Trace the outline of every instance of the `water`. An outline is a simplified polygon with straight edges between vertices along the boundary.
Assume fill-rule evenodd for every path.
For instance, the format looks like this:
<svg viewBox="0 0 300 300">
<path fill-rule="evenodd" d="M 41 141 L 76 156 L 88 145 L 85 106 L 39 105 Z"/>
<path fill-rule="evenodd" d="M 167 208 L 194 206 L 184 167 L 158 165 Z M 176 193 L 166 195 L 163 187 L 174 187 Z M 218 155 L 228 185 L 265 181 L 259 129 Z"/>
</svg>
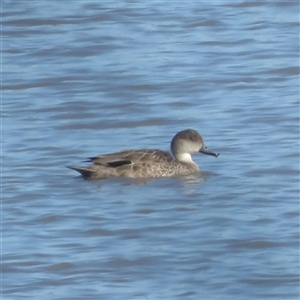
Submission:
<svg viewBox="0 0 300 300">
<path fill-rule="evenodd" d="M 189 2 L 73 1 L 71 6 L 67 1 L 3 1 L 2 6 L 3 17 L 2 48 L 3 93 L 2 99 L 2 299 L 299 299 L 299 22 L 299 4 L 295 2 Z M 81 165 L 84 158 L 129 148 L 158 148 L 168 151 L 170 140 L 176 132 L 186 128 L 194 128 L 202 134 L 208 147 L 220 153 L 218 158 L 197 155 L 195 159 L 203 171 L 195 178 L 163 179 L 140 183 L 125 179 L 113 179 L 102 181 L 85 181 L 65 165 Z"/>
</svg>

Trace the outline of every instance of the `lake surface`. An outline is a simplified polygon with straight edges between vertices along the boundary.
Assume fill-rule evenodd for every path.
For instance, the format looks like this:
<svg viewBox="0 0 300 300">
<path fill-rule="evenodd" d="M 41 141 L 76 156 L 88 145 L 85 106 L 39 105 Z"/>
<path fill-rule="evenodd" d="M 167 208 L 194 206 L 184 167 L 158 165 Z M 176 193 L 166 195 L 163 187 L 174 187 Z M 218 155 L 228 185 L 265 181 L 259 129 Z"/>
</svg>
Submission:
<svg viewBox="0 0 300 300">
<path fill-rule="evenodd" d="M 190 1 L 186 2 L 152 1 L 52 1 L 2 1 L 2 131 L 2 299 L 19 299 L 171 299 L 299 299 L 299 4 L 295 1 L 269 2 L 227 1 Z M 129 148 L 157 148 L 168 150 L 173 134 L 188 127 L 200 131 L 208 148 L 220 153 L 218 159 L 200 154 L 194 157 L 202 172 L 192 177 L 166 178 L 141 183 L 128 179 L 113 179 L 98 181 L 86 181 L 65 165 L 84 165 L 85 158 Z"/>
</svg>

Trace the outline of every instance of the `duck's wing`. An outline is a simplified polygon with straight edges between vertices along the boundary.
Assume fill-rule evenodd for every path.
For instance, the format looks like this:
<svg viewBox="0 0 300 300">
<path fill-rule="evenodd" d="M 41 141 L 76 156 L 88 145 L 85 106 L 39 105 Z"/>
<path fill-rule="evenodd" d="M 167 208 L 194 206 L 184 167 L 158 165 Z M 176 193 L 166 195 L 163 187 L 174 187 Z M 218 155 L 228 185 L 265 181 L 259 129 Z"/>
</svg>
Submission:
<svg viewBox="0 0 300 300">
<path fill-rule="evenodd" d="M 159 150 L 153 150 L 144 149 L 140 150 L 126 150 L 110 154 L 96 156 L 89 159 L 92 163 L 112 167 L 118 167 L 124 165 L 134 165 L 145 162 L 161 163 L 170 162 L 173 160 L 173 157 L 167 152 Z"/>
</svg>

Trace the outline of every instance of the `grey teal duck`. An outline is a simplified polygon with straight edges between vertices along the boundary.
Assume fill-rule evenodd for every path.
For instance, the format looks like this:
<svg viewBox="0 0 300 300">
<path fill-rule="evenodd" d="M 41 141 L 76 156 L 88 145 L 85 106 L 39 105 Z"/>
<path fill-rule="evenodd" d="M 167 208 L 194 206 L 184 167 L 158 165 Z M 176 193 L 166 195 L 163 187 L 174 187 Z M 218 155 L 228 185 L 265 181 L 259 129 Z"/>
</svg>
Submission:
<svg viewBox="0 0 300 300">
<path fill-rule="evenodd" d="M 80 173 L 84 178 L 91 179 L 103 179 L 111 177 L 117 177 L 121 176 L 135 178 L 149 178 L 168 177 L 184 175 L 188 175 L 193 173 L 199 171 L 198 165 L 192 160 L 191 155 L 199 152 L 216 157 L 220 154 L 208 150 L 204 143 L 200 134 L 196 131 L 192 129 L 187 129 L 177 133 L 173 138 L 171 142 L 171 151 L 173 155 L 165 151 L 159 150 L 141 149 L 143 150 L 125 150 L 111 154 L 101 155 L 90 158 L 88 161 L 92 162 L 92 165 L 85 167 L 69 166 L 67 167 Z"/>
</svg>

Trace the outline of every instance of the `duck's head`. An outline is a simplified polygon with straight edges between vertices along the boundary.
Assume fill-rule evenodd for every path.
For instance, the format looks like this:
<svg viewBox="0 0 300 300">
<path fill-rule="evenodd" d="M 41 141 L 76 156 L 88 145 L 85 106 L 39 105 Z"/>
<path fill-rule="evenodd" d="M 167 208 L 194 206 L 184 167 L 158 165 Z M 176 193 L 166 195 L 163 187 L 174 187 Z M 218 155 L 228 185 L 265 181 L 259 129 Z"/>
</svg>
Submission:
<svg viewBox="0 0 300 300">
<path fill-rule="evenodd" d="M 175 158 L 182 161 L 187 161 L 191 160 L 191 156 L 189 155 L 193 154 L 201 152 L 201 153 L 217 157 L 219 154 L 208 150 L 208 149 L 204 144 L 203 139 L 199 133 L 195 130 L 191 129 L 187 129 L 177 133 L 173 138 L 171 144 L 171 150 Z"/>
</svg>

